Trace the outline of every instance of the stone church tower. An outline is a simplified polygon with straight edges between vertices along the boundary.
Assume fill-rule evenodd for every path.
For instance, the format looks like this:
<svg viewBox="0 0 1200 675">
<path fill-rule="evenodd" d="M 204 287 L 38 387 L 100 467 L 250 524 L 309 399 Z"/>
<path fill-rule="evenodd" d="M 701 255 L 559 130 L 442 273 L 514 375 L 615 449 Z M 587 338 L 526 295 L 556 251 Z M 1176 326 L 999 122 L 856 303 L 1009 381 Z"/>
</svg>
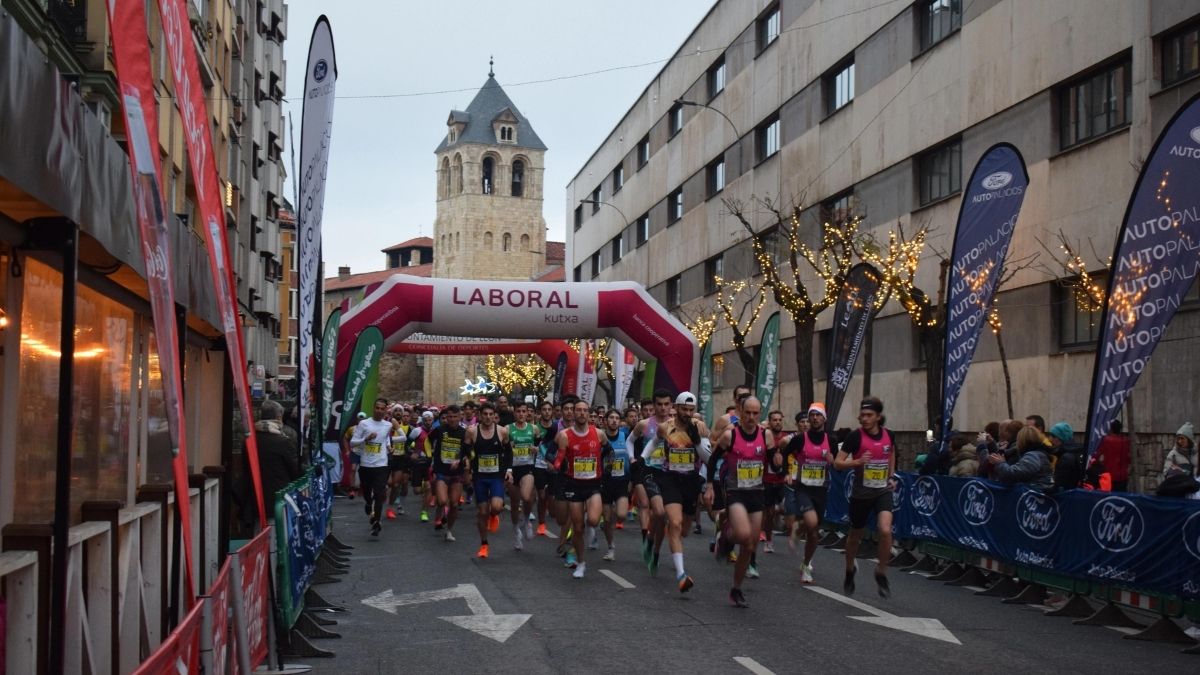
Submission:
<svg viewBox="0 0 1200 675">
<path fill-rule="evenodd" d="M 447 133 L 435 151 L 437 166 L 437 214 L 434 226 L 434 277 L 455 278 L 527 280 L 545 268 L 546 227 L 543 215 L 543 181 L 545 145 L 496 80 L 492 71 L 465 111 L 452 110 L 447 120 Z M 468 357 L 425 357 L 425 400 L 446 403 L 460 401 L 462 381 L 484 374 L 483 359 Z"/>
</svg>

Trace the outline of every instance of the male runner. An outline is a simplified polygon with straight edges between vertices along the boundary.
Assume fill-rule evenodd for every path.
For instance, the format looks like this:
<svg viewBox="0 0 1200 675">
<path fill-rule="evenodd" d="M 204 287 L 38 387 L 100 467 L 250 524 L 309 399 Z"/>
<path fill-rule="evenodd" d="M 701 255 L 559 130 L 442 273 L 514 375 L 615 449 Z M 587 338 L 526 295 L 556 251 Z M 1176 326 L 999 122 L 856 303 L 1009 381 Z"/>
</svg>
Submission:
<svg viewBox="0 0 1200 675">
<path fill-rule="evenodd" d="M 727 429 L 718 441 L 708 464 L 711 481 L 706 493 L 706 501 L 711 500 L 713 493 L 711 484 L 719 479 L 716 472 L 716 463 L 723 459 L 727 506 L 726 511 L 726 527 L 718 536 L 716 555 L 722 558 L 733 545 L 741 546 L 734 569 L 734 583 L 729 594 L 730 601 L 737 607 L 749 607 L 740 586 L 746 577 L 762 524 L 762 515 L 765 487 L 763 480 L 767 450 L 774 442 L 771 432 L 757 424 L 762 405 L 755 397 L 748 397 L 742 402 L 737 424 Z"/>
<path fill-rule="evenodd" d="M 715 467 L 718 477 L 713 479 L 714 495 L 712 500 L 710 517 L 714 518 L 715 526 L 715 532 L 710 544 L 710 551 L 716 550 L 717 536 L 724 526 L 725 510 L 726 505 L 725 494 L 725 482 L 721 480 L 724 476 L 722 459 L 718 458 Z M 736 385 L 733 390 L 734 405 L 731 410 L 727 408 L 726 413 L 714 423 L 714 427 L 710 440 L 715 444 L 727 428 L 738 423 L 742 404 L 751 396 L 750 388 L 745 385 Z M 757 576 L 756 568 L 752 563 L 751 570 L 751 576 Z M 730 562 L 734 561 L 736 554 L 731 552 Z"/>
<path fill-rule="evenodd" d="M 700 462 L 697 449 L 709 432 L 703 421 L 695 420 L 696 396 L 690 392 L 682 392 L 675 399 L 675 416 L 657 428 L 658 438 L 663 441 L 666 451 L 666 462 L 658 480 L 659 493 L 666 516 L 666 532 L 680 594 L 694 587 L 694 580 L 685 572 L 682 539 L 687 536 L 690 526 L 689 520 L 695 518 L 697 501 L 701 491 Z M 656 536 L 655 553 L 661 544 L 661 538 Z M 656 391 L 656 400 L 660 397 Z"/>
<path fill-rule="evenodd" d="M 349 443 L 351 447 L 361 449 L 361 456 L 359 472 L 365 505 L 365 510 L 369 518 L 371 535 L 378 536 L 381 529 L 381 519 L 387 498 L 388 462 L 392 423 L 384 418 L 387 411 L 388 400 L 381 398 L 375 401 L 373 408 L 373 417 L 359 421 Z"/>
<path fill-rule="evenodd" d="M 535 431 L 538 444 L 535 457 L 533 473 L 538 500 L 537 512 L 538 524 L 536 532 L 537 536 L 547 536 L 546 517 L 549 504 L 553 497 L 552 483 L 548 457 L 552 459 L 557 450 L 551 453 L 547 444 L 553 445 L 553 441 L 560 429 L 553 417 L 554 405 L 547 400 L 540 402 L 538 410 L 538 418 Z"/>
<path fill-rule="evenodd" d="M 403 499 L 407 497 L 410 477 L 411 462 L 408 452 L 408 435 L 411 431 L 409 412 L 399 404 L 395 404 L 391 410 L 392 432 L 390 442 L 390 452 L 388 464 L 390 473 L 388 486 L 389 490 L 388 507 L 385 514 L 388 519 L 396 519 L 397 513 L 404 515 Z"/>
<path fill-rule="evenodd" d="M 840 470 L 853 470 L 853 485 L 849 505 L 850 531 L 846 544 L 846 569 L 843 589 L 847 596 L 855 591 L 855 557 L 871 513 L 877 515 L 878 551 L 878 563 L 875 574 L 879 596 L 888 598 L 891 592 L 886 573 L 891 553 L 892 537 L 894 473 L 895 469 L 894 438 L 890 431 L 881 426 L 883 403 L 874 396 L 862 399 L 858 417 L 861 427 L 849 434 L 837 455 L 833 466 Z"/>
<path fill-rule="evenodd" d="M 554 465 L 556 469 L 562 468 L 564 480 L 562 494 L 568 502 L 573 544 L 578 562 L 572 577 L 578 579 L 584 578 L 586 567 L 584 556 L 584 541 L 585 525 L 595 527 L 599 524 L 602 508 L 601 490 L 603 465 L 612 450 L 606 438 L 589 422 L 589 405 L 584 401 L 578 401 L 575 405 L 575 420 L 571 426 L 559 432 L 556 438 L 558 450 Z"/>
<path fill-rule="evenodd" d="M 530 518 L 534 513 L 534 494 L 536 483 L 534 474 L 536 449 L 539 433 L 535 424 L 531 423 L 529 405 L 523 401 L 519 401 L 515 407 L 514 413 L 515 421 L 507 427 L 507 434 L 512 446 L 512 484 L 508 487 L 511 507 L 511 520 L 514 530 L 514 549 L 519 550 L 523 549 L 525 539 L 533 540 L 534 532 Z"/>
<path fill-rule="evenodd" d="M 506 428 L 517 420 L 514 408 L 510 407 L 510 403 L 508 397 L 501 393 L 496 399 L 495 405 L 498 419 L 497 424 Z"/>
<path fill-rule="evenodd" d="M 801 569 L 801 582 L 807 584 L 813 583 L 811 562 L 818 545 L 818 527 L 824 515 L 827 500 L 828 470 L 836 444 L 824 428 L 826 419 L 824 403 L 814 402 L 808 408 L 806 430 L 793 436 L 786 449 L 789 470 L 786 480 L 788 488 L 785 492 L 785 509 L 790 521 L 797 517 L 802 518 L 806 539 L 803 565 Z"/>
<path fill-rule="evenodd" d="M 409 438 L 411 484 L 414 490 L 421 498 L 420 522 L 425 522 L 429 520 L 429 510 L 433 510 L 435 497 L 433 488 L 430 482 L 432 458 L 432 446 L 429 436 L 433 428 L 434 420 L 434 413 L 428 410 L 421 413 L 419 424 L 410 431 Z"/>
<path fill-rule="evenodd" d="M 506 427 L 497 426 L 497 410 L 491 402 L 485 402 L 479 406 L 479 423 L 467 429 L 464 441 L 470 459 L 477 510 L 477 526 L 480 537 L 480 548 L 476 557 L 487 558 L 489 553 L 488 533 L 498 531 L 500 515 L 504 507 L 505 484 L 512 484 L 512 454 Z"/>
<path fill-rule="evenodd" d="M 635 489 L 642 529 L 642 551 L 643 561 L 652 575 L 656 573 L 658 562 L 657 552 L 661 543 L 666 514 L 659 485 L 666 461 L 665 447 L 657 431 L 669 422 L 672 409 L 671 396 L 666 390 L 660 389 L 654 392 L 653 401 L 654 414 L 638 423 L 631 435 L 635 449 L 636 472 L 640 475 L 640 490 Z"/>
<path fill-rule="evenodd" d="M 764 477 L 764 492 L 765 500 L 763 516 L 763 536 L 759 539 L 764 542 L 763 553 L 774 553 L 773 539 L 778 509 L 784 498 L 786 464 L 772 461 L 774 455 L 783 451 L 789 438 L 785 436 L 783 429 L 784 414 L 777 409 L 768 413 L 767 429 L 773 434 L 774 446 L 768 450 L 768 460 Z"/>
<path fill-rule="evenodd" d="M 605 471 L 603 488 L 604 518 L 604 532 L 607 543 L 607 552 L 602 558 L 607 561 L 615 560 L 614 529 L 623 529 L 629 505 L 629 487 L 630 453 L 627 441 L 628 430 L 621 423 L 622 417 L 616 408 L 608 411 L 605 421 L 605 432 L 606 438 L 613 451 Z"/>
<path fill-rule="evenodd" d="M 460 425 L 461 409 L 456 405 L 449 405 L 443 411 L 443 424 L 430 433 L 433 451 L 434 486 L 438 511 L 434 518 L 435 530 L 445 529 L 445 541 L 454 543 L 453 526 L 457 520 L 458 506 L 462 493 L 465 469 L 463 443 L 466 431 Z"/>
</svg>

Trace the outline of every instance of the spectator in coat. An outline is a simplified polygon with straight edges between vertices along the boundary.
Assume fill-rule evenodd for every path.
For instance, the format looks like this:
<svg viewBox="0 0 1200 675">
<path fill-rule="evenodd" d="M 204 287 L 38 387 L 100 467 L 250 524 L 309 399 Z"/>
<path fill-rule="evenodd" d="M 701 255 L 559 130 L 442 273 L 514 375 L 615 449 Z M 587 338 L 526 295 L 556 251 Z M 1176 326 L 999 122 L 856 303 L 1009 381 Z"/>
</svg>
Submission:
<svg viewBox="0 0 1200 675">
<path fill-rule="evenodd" d="M 261 482 L 267 514 L 273 514 L 275 493 L 300 477 L 301 473 L 298 461 L 298 449 L 290 437 L 285 433 L 282 421 L 283 409 L 278 402 L 268 400 L 263 403 L 260 410 L 260 419 L 255 425 L 255 434 L 257 442 Z"/>
<path fill-rule="evenodd" d="M 1113 420 L 1110 425 L 1109 433 L 1102 438 L 1096 452 L 1095 463 L 1099 465 L 1110 474 L 1112 482 L 1112 490 L 1116 492 L 1127 492 L 1131 449 L 1130 438 L 1122 433 L 1123 426 L 1120 420 Z"/>
<path fill-rule="evenodd" d="M 1194 428 L 1191 422 L 1185 422 L 1176 433 L 1175 446 L 1169 450 L 1164 461 L 1162 479 L 1164 480 L 1173 475 L 1184 475 L 1195 478 L 1197 474 L 1197 454 L 1194 439 Z"/>
<path fill-rule="evenodd" d="M 1041 433 L 1034 426 L 1026 426 L 1017 435 L 1016 447 L 1019 458 L 1014 464 L 1007 463 L 1003 455 L 996 453 L 989 456 L 989 462 L 992 466 L 992 476 L 1000 482 L 1008 484 L 1025 484 L 1034 489 L 1046 492 L 1051 491 L 1054 487 L 1053 475 L 1047 450 L 1043 444 Z"/>
<path fill-rule="evenodd" d="M 978 452 L 975 445 L 968 442 L 968 438 L 964 435 L 958 435 L 953 438 L 950 445 L 951 463 L 948 473 L 951 476 L 965 477 L 969 478 L 978 476 L 980 466 Z"/>
</svg>

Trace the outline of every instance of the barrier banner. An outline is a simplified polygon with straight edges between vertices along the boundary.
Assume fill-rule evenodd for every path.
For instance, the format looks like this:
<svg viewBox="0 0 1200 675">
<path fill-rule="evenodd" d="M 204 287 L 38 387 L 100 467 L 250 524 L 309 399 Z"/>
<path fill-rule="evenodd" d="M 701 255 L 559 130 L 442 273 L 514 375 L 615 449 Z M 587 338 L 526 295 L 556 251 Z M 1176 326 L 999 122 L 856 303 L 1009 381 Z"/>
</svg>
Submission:
<svg viewBox="0 0 1200 675">
<path fill-rule="evenodd" d="M 864 345 L 865 336 L 878 308 L 883 276 L 869 263 L 858 263 L 848 273 L 836 304 L 830 340 L 831 348 L 828 364 L 828 383 L 825 400 L 827 416 L 825 428 L 833 429 L 855 368 L 858 356 Z M 802 402 L 801 406 L 807 406 L 809 402 Z"/>
<path fill-rule="evenodd" d="M 231 600 L 230 585 L 230 565 L 227 559 L 207 593 L 206 610 L 209 614 L 212 628 L 211 644 L 212 648 L 212 672 L 217 673 L 236 672 L 236 661 L 233 647 L 236 636 L 230 629 L 229 617 Z"/>
<path fill-rule="evenodd" d="M 321 379 L 321 387 L 319 401 L 318 426 L 321 432 L 313 435 L 314 441 L 313 457 L 323 457 L 322 461 L 328 466 L 331 458 L 323 452 L 323 440 L 326 429 L 328 430 L 333 411 L 337 340 L 341 314 L 341 309 L 334 309 L 329 315 L 321 344 L 321 357 L 320 361 Z"/>
<path fill-rule="evenodd" d="M 324 535 L 318 536 L 317 506 L 312 495 L 312 477 L 314 469 L 310 468 L 305 475 L 277 493 L 275 508 L 278 537 L 278 550 L 280 573 L 278 577 L 280 607 L 287 628 L 292 627 L 303 609 L 304 596 L 316 571 L 316 561 Z"/>
<path fill-rule="evenodd" d="M 164 403 L 173 454 L 173 473 L 177 503 L 181 509 L 181 534 L 184 544 L 184 562 L 188 603 L 194 586 L 187 450 L 179 351 L 178 324 L 176 319 L 173 259 L 165 207 L 160 190 L 161 170 L 158 147 L 157 99 L 151 72 L 151 58 L 147 36 L 146 4 L 140 0 L 115 0 L 105 3 L 112 32 L 113 52 L 124 115 L 136 211 L 145 264 Z"/>
<path fill-rule="evenodd" d="M 372 326 L 361 332 L 358 336 L 350 363 L 348 379 L 342 401 L 343 405 L 338 426 L 340 434 L 344 434 L 354 420 L 360 399 L 372 372 L 378 369 L 378 364 L 383 352 L 383 335 L 377 327 Z"/>
<path fill-rule="evenodd" d="M 697 394 L 698 404 L 698 411 L 705 423 L 711 427 L 713 423 L 713 404 L 712 381 L 713 376 L 712 361 L 712 343 L 709 339 L 702 350 L 700 360 L 699 390 Z"/>
<path fill-rule="evenodd" d="M 1028 184 L 1028 176 L 1022 156 L 1012 144 L 1000 143 L 988 148 L 973 170 L 962 200 L 951 258 L 944 353 L 942 420 L 950 419 L 990 310 Z M 941 424 L 941 441 L 948 442 L 952 424 Z"/>
<path fill-rule="evenodd" d="M 778 381 L 779 335 L 780 312 L 775 312 L 767 320 L 760 344 L 756 381 L 756 396 L 761 404 L 761 410 L 764 415 L 770 411 L 774 392 Z"/>
<path fill-rule="evenodd" d="M 1115 419 L 1200 270 L 1200 147 L 1200 93 L 1180 108 L 1158 137 L 1139 174 L 1122 223 L 1111 260 L 1106 298 L 1102 312 L 1088 413 L 1087 450 L 1094 454 L 1102 437 L 1108 433 L 1111 421 Z"/>
<path fill-rule="evenodd" d="M 1023 486 L 1007 486 L 982 479 L 900 473 L 894 496 L 895 504 L 893 530 L 897 538 L 933 541 L 979 552 L 994 559 L 1075 578 L 1170 595 L 1192 601 L 1200 599 L 1200 500 L 1162 498 L 1133 494 L 1076 489 L 1048 496 Z M 834 487 L 840 472 L 832 472 L 826 519 L 834 523 L 842 522 L 848 503 L 845 490 Z"/>
<path fill-rule="evenodd" d="M 203 605 L 198 602 L 187 614 L 180 623 L 147 659 L 143 661 L 135 671 L 135 675 L 177 675 L 181 673 L 199 673 L 199 636 L 201 624 Z"/>
<path fill-rule="evenodd" d="M 243 337 L 239 320 L 231 260 L 226 240 L 226 227 L 221 198 L 221 193 L 208 123 L 209 115 L 205 105 L 205 92 L 200 76 L 195 45 L 185 0 L 158 0 L 165 48 L 169 57 L 175 89 L 175 101 L 181 116 L 189 161 L 210 262 L 210 267 L 234 382 L 234 388 L 245 428 L 252 429 L 254 418 L 251 402 Z M 244 439 L 261 527 L 266 527 L 266 515 L 255 433 L 247 433 Z M 127 37 L 131 39 L 143 39 L 147 31 L 143 28 Z"/>
<path fill-rule="evenodd" d="M 314 345 L 320 321 L 319 269 L 322 238 L 321 231 L 337 72 L 334 44 L 328 18 L 322 14 L 315 23 L 310 41 L 303 93 L 298 198 L 296 209 L 298 239 L 299 305 L 299 370 L 298 375 L 300 428 L 303 439 L 313 435 L 308 425 L 313 391 Z"/>
<path fill-rule="evenodd" d="M 252 670 L 265 661 L 269 652 L 267 622 L 271 620 L 271 604 L 269 592 L 270 546 L 270 537 L 276 535 L 272 528 L 267 528 L 259 533 L 236 552 L 236 560 L 230 565 L 234 572 L 230 582 L 238 587 L 234 597 L 241 602 L 235 604 L 235 619 L 238 623 L 237 632 L 248 648 L 250 666 Z"/>
</svg>

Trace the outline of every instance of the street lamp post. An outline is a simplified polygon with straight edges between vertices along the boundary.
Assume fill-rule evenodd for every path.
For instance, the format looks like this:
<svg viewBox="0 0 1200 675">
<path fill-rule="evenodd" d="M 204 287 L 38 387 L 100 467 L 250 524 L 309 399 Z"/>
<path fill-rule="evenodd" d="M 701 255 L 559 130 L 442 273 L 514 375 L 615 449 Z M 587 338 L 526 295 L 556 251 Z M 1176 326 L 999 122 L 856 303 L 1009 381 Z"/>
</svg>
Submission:
<svg viewBox="0 0 1200 675">
<path fill-rule="evenodd" d="M 674 103 L 683 106 L 692 106 L 704 108 L 712 111 L 720 115 L 729 125 L 735 135 L 735 142 L 738 148 L 738 173 L 740 174 L 742 170 L 742 158 L 741 135 L 737 127 L 729 117 L 722 111 L 708 104 L 677 98 Z"/>
</svg>

